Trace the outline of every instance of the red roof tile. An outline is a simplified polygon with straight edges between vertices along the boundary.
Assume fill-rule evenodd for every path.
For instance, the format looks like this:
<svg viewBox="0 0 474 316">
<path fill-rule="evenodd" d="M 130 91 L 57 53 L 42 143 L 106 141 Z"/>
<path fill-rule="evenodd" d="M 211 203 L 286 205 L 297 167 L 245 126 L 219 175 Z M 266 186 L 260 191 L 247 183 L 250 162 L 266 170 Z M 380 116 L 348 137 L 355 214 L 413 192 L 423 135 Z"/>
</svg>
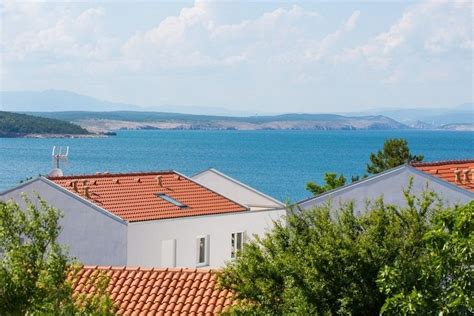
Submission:
<svg viewBox="0 0 474 316">
<path fill-rule="evenodd" d="M 48 178 L 58 185 L 86 199 L 129 222 L 143 221 L 192 216 L 246 211 L 247 208 L 220 195 L 184 176 L 172 171 L 165 172 L 116 174 L 108 174 L 73 176 Z M 181 207 L 156 195 L 163 194 L 185 205 L 185 207 Z"/>
<path fill-rule="evenodd" d="M 417 169 L 451 183 L 460 187 L 468 190 L 474 193 L 474 159 L 472 160 L 446 161 L 415 163 L 410 164 Z"/>
<path fill-rule="evenodd" d="M 123 295 L 111 296 L 118 309 L 118 313 L 122 315 L 145 314 L 162 312 L 176 314 L 186 314 L 194 310 L 197 315 L 216 315 L 233 303 L 232 293 L 225 289 L 218 288 L 216 284 L 216 275 L 211 269 L 145 269 L 153 273 L 135 273 L 143 271 L 139 268 L 107 267 L 84 266 L 72 280 L 72 284 L 74 295 L 82 293 L 91 293 L 95 288 L 88 286 L 93 278 L 101 272 L 106 273 L 110 278 L 109 285 L 107 289 L 109 293 L 122 293 L 125 284 L 147 284 L 151 291 L 141 291 L 136 288 L 128 287 Z M 163 279 L 184 280 L 191 282 L 179 283 L 170 283 L 165 287 Z M 158 289 L 170 294 L 162 296 L 149 294 Z M 192 288 L 201 288 L 201 284 L 205 291 L 198 294 L 188 290 Z"/>
</svg>

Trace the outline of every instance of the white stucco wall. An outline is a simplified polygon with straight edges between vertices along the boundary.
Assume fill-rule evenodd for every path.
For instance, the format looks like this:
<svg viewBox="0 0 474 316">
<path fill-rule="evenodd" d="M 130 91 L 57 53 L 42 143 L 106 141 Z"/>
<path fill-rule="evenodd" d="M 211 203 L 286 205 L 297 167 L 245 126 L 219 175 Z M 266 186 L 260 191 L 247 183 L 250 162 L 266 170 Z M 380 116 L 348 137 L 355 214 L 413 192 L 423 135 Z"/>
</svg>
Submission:
<svg viewBox="0 0 474 316">
<path fill-rule="evenodd" d="M 474 193 L 464 190 L 435 177 L 421 174 L 421 171 L 414 170 L 413 168 L 404 166 L 393 170 L 387 173 L 364 180 L 362 182 L 347 186 L 298 203 L 301 207 L 307 209 L 330 201 L 333 207 L 338 207 L 342 204 L 352 201 L 355 205 L 355 211 L 358 213 L 365 211 L 366 207 L 368 201 L 374 201 L 381 196 L 386 204 L 392 204 L 402 206 L 406 206 L 406 201 L 402 191 L 408 187 L 410 177 L 413 177 L 413 187 L 411 193 L 419 196 L 421 192 L 427 189 L 434 191 L 443 201 L 445 205 L 449 206 L 466 203 L 473 199 Z"/>
<path fill-rule="evenodd" d="M 214 191 L 240 204 L 254 208 L 264 207 L 269 208 L 283 208 L 284 205 L 248 187 L 233 179 L 228 178 L 224 175 L 212 169 L 209 169 L 192 177 L 193 180 Z"/>
<path fill-rule="evenodd" d="M 86 265 L 112 265 L 121 266 L 126 264 L 127 253 L 126 241 L 127 243 L 127 224 L 103 213 L 89 206 L 80 199 L 55 188 L 41 180 L 38 179 L 0 195 L 0 199 L 4 200 L 8 200 L 12 199 L 21 205 L 25 205 L 21 196 L 24 192 L 32 201 L 36 200 L 36 194 L 39 194 L 41 198 L 60 210 L 64 216 L 60 220 L 61 231 L 58 240 L 59 243 L 67 246 L 69 251 L 70 256 L 77 258 L 77 260 Z"/>
<path fill-rule="evenodd" d="M 245 231 L 247 236 L 251 238 L 254 233 L 263 236 L 265 232 L 273 226 L 273 221 L 279 219 L 286 214 L 286 210 L 274 210 L 272 211 L 252 211 L 218 215 L 198 216 L 183 218 L 153 221 L 130 223 L 128 229 L 128 265 L 135 266 L 157 267 L 162 266 L 162 262 L 170 262 L 169 258 L 161 258 L 162 240 L 168 245 L 170 240 L 176 239 L 176 267 L 196 267 L 196 240 L 198 236 L 209 235 L 209 267 L 215 268 L 222 267 L 226 260 L 230 260 L 231 252 L 231 233 Z"/>
</svg>

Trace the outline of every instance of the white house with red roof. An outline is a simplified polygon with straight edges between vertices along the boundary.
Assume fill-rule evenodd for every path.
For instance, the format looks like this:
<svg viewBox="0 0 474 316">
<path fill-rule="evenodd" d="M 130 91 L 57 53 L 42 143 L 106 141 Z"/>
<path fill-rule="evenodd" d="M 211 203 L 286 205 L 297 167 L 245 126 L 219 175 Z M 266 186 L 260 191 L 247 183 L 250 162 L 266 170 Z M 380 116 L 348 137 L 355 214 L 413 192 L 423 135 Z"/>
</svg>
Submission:
<svg viewBox="0 0 474 316">
<path fill-rule="evenodd" d="M 59 237 L 59 242 L 69 247 L 69 252 L 81 262 L 90 265 L 138 266 L 147 267 L 221 267 L 225 262 L 234 258 L 247 239 L 255 235 L 262 235 L 271 228 L 275 220 L 280 220 L 286 213 L 285 205 L 219 172 L 230 184 L 240 183 L 236 190 L 248 191 L 243 199 L 223 191 L 209 180 L 199 182 L 175 171 L 162 171 L 145 173 L 109 174 L 82 175 L 53 177 L 39 177 L 0 194 L 2 200 L 13 200 L 23 204 L 21 195 L 25 194 L 34 200 L 36 194 L 53 206 L 59 209 L 64 215 L 60 222 L 62 230 Z M 262 207 L 254 206 L 260 203 Z"/>
<path fill-rule="evenodd" d="M 334 208 L 350 202 L 354 203 L 356 213 L 364 212 L 370 203 L 382 197 L 386 204 L 405 206 L 406 202 L 403 192 L 408 186 L 412 178 L 413 183 L 411 193 L 418 196 L 424 191 L 429 190 L 434 191 L 446 206 L 471 202 L 474 198 L 474 160 L 461 160 L 457 161 L 445 161 L 418 163 L 406 164 L 381 173 L 307 199 L 297 203 L 301 208 L 306 209 L 329 202 Z"/>
</svg>

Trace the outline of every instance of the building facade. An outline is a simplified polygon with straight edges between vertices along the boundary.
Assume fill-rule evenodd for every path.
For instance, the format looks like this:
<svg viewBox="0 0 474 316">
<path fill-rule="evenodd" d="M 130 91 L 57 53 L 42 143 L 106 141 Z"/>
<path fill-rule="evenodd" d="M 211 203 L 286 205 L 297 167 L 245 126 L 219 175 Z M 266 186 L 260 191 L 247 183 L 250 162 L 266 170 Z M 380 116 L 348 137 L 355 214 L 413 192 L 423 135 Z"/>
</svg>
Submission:
<svg viewBox="0 0 474 316">
<path fill-rule="evenodd" d="M 386 204 L 405 206 L 406 202 L 404 192 L 412 181 L 411 194 L 418 196 L 424 191 L 434 191 L 446 206 L 452 206 L 456 204 L 464 204 L 474 199 L 474 160 L 463 160 L 461 161 L 444 161 L 428 163 L 416 163 L 409 165 L 403 165 L 381 173 L 307 199 L 297 203 L 302 209 L 309 209 L 316 206 L 328 203 L 333 207 L 337 208 L 350 202 L 354 204 L 355 213 L 362 213 L 377 199 L 382 198 Z"/>
<path fill-rule="evenodd" d="M 233 259 L 246 241 L 254 235 L 262 235 L 273 226 L 273 222 L 282 218 L 286 213 L 284 205 L 270 198 L 276 207 L 256 208 L 233 200 L 175 171 L 148 173 L 106 174 L 57 177 L 52 178 L 40 177 L 0 194 L 1 200 L 13 200 L 22 204 L 22 195 L 26 194 L 33 201 L 37 195 L 64 214 L 60 221 L 61 231 L 58 242 L 67 246 L 70 254 L 84 264 L 95 265 L 158 267 L 221 267 L 228 261 Z"/>
</svg>

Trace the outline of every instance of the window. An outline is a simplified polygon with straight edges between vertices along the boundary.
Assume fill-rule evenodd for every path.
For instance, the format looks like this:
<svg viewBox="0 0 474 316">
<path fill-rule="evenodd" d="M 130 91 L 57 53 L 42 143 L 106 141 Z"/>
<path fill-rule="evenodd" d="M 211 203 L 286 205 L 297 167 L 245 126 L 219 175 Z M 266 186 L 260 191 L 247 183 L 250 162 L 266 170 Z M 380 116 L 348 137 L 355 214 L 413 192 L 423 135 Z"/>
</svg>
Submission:
<svg viewBox="0 0 474 316">
<path fill-rule="evenodd" d="M 166 194 L 160 193 L 156 193 L 157 196 L 171 203 L 180 208 L 185 208 L 188 206 L 180 202 Z"/>
<path fill-rule="evenodd" d="M 235 258 L 242 249 L 245 241 L 244 240 L 244 232 L 237 232 L 231 234 L 231 258 Z"/>
<path fill-rule="evenodd" d="M 205 266 L 209 264 L 208 260 L 209 254 L 209 240 L 208 235 L 204 236 L 198 236 L 196 240 L 197 244 L 196 245 L 197 250 L 196 257 L 197 266 Z"/>
</svg>

